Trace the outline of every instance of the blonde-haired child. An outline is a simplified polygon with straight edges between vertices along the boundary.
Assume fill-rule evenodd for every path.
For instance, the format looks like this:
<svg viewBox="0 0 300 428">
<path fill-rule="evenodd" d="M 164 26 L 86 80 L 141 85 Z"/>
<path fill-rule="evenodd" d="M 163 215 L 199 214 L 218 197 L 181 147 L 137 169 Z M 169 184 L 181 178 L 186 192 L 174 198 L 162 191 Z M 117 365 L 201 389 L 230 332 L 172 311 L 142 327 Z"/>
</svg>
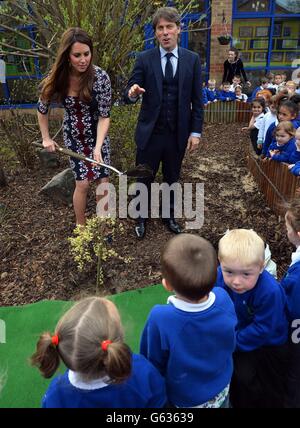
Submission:
<svg viewBox="0 0 300 428">
<path fill-rule="evenodd" d="M 75 304 L 59 321 L 52 336 L 49 332 L 43 333 L 38 341 L 36 351 L 31 358 L 32 364 L 38 367 L 44 377 L 49 378 L 57 371 L 61 360 L 67 367 L 65 374 L 57 377 L 52 381 L 43 399 L 42 406 L 46 408 L 115 408 L 164 407 L 166 400 L 164 380 L 156 369 L 143 356 L 132 354 L 130 348 L 124 343 L 122 327 L 118 311 L 114 304 L 107 299 L 96 297 L 89 297 Z"/>
<path fill-rule="evenodd" d="M 290 159 L 292 159 L 296 151 L 295 138 L 295 129 L 293 125 L 290 121 L 281 121 L 277 126 L 275 130 L 275 136 L 276 140 L 270 145 L 268 157 L 278 162 L 282 162 L 293 163 Z"/>
<path fill-rule="evenodd" d="M 286 313 L 286 298 L 283 290 L 279 283 L 264 269 L 265 253 L 264 241 L 253 230 L 241 229 L 234 229 L 224 235 L 220 241 L 218 254 L 220 265 L 216 285 L 226 289 L 234 304 L 238 320 L 236 331 L 237 346 L 234 355 L 234 371 L 230 391 L 230 401 L 234 407 L 281 407 L 283 402 L 287 352 L 288 324 Z"/>
<path fill-rule="evenodd" d="M 202 91 L 203 97 L 203 101 L 204 105 L 210 104 L 212 102 L 217 102 L 218 100 L 218 92 L 216 88 L 216 80 L 214 79 L 210 79 L 209 78 L 207 87 L 204 86 L 203 90 Z"/>
<path fill-rule="evenodd" d="M 289 97 L 294 96 L 296 92 L 297 86 L 296 82 L 295 82 L 292 80 L 288 81 L 287 80 L 285 87 L 288 91 Z"/>
</svg>

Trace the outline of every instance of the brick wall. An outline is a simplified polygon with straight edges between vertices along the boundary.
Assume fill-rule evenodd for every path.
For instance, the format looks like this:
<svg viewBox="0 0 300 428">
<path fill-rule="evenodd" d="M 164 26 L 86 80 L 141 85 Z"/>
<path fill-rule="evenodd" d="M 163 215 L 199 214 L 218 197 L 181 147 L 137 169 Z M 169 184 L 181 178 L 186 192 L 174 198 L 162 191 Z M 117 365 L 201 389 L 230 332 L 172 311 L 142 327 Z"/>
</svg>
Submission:
<svg viewBox="0 0 300 428">
<path fill-rule="evenodd" d="M 210 57 L 210 69 L 209 78 L 217 80 L 217 85 L 221 84 L 223 73 L 223 63 L 227 58 L 227 54 L 230 44 L 225 46 L 220 44 L 217 37 L 225 34 L 225 29 L 223 23 L 223 10 L 225 15 L 226 21 L 226 26 L 229 34 L 231 34 L 232 16 L 232 6 L 233 0 L 213 0 L 211 3 L 211 34 Z"/>
</svg>

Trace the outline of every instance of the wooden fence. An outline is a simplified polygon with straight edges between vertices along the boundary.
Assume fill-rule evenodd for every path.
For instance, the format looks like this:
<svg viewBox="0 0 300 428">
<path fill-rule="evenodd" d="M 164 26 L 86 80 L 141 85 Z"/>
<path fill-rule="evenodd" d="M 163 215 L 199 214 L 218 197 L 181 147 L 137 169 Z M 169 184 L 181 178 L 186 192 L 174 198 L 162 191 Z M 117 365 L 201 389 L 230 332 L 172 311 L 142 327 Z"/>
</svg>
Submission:
<svg viewBox="0 0 300 428">
<path fill-rule="evenodd" d="M 263 161 L 259 159 L 251 152 L 253 149 L 249 147 L 248 160 L 248 166 L 260 190 L 264 195 L 268 206 L 278 215 L 284 215 L 284 203 L 295 197 L 300 197 L 300 177 L 297 177 L 290 172 L 287 166 L 287 164 L 269 160 L 267 161 Z"/>
<path fill-rule="evenodd" d="M 242 102 L 235 101 L 225 102 L 221 101 L 217 101 L 209 104 L 205 106 L 204 111 L 204 116 L 205 122 L 210 123 L 224 123 L 243 122 L 248 123 L 250 120 L 252 114 L 251 109 L 251 104 Z"/>
</svg>

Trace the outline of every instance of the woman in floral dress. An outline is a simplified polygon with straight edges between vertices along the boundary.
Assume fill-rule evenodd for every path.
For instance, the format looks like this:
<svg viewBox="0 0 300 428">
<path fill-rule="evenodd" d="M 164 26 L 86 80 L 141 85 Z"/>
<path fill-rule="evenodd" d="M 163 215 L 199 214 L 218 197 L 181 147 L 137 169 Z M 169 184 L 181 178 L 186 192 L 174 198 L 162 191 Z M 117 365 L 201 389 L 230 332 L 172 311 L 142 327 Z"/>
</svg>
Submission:
<svg viewBox="0 0 300 428">
<path fill-rule="evenodd" d="M 111 86 L 109 77 L 105 71 L 92 63 L 93 55 L 93 42 L 86 32 L 79 28 L 70 28 L 63 34 L 55 62 L 49 75 L 42 83 L 41 95 L 38 104 L 38 118 L 44 146 L 49 152 L 55 151 L 56 142 L 50 138 L 48 116 L 49 106 L 52 101 L 62 103 L 65 109 L 63 128 L 63 136 L 65 146 L 75 152 L 96 160 L 102 163 L 109 164 L 110 158 L 110 150 L 109 139 L 107 135 L 110 121 L 111 93 Z M 73 197 L 73 202 L 77 225 L 85 225 L 86 220 L 85 213 L 88 190 L 90 181 L 108 182 L 108 169 L 86 161 L 70 158 L 70 165 L 76 178 L 76 185 Z M 96 196 L 98 202 L 100 196 Z"/>
</svg>

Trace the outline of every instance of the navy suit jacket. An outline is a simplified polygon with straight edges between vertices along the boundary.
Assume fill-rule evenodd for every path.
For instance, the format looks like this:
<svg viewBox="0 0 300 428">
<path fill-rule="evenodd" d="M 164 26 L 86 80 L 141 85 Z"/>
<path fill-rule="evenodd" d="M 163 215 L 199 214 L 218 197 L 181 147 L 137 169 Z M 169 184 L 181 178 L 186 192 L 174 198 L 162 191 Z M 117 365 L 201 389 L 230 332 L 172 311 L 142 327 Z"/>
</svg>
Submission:
<svg viewBox="0 0 300 428">
<path fill-rule="evenodd" d="M 133 84 L 137 84 L 141 87 L 145 89 L 135 134 L 136 145 L 140 149 L 144 149 L 150 138 L 161 109 L 163 84 L 163 75 L 161 65 L 161 58 L 159 48 L 155 48 L 141 52 L 138 56 L 131 76 L 125 91 L 125 102 L 129 103 L 133 102 L 128 97 L 128 91 Z M 188 138 L 191 132 L 201 133 L 203 121 L 202 87 L 201 76 L 201 66 L 198 54 L 183 48 L 179 47 L 178 52 L 179 81 L 177 141 L 180 149 L 184 150 L 187 144 Z"/>
</svg>

